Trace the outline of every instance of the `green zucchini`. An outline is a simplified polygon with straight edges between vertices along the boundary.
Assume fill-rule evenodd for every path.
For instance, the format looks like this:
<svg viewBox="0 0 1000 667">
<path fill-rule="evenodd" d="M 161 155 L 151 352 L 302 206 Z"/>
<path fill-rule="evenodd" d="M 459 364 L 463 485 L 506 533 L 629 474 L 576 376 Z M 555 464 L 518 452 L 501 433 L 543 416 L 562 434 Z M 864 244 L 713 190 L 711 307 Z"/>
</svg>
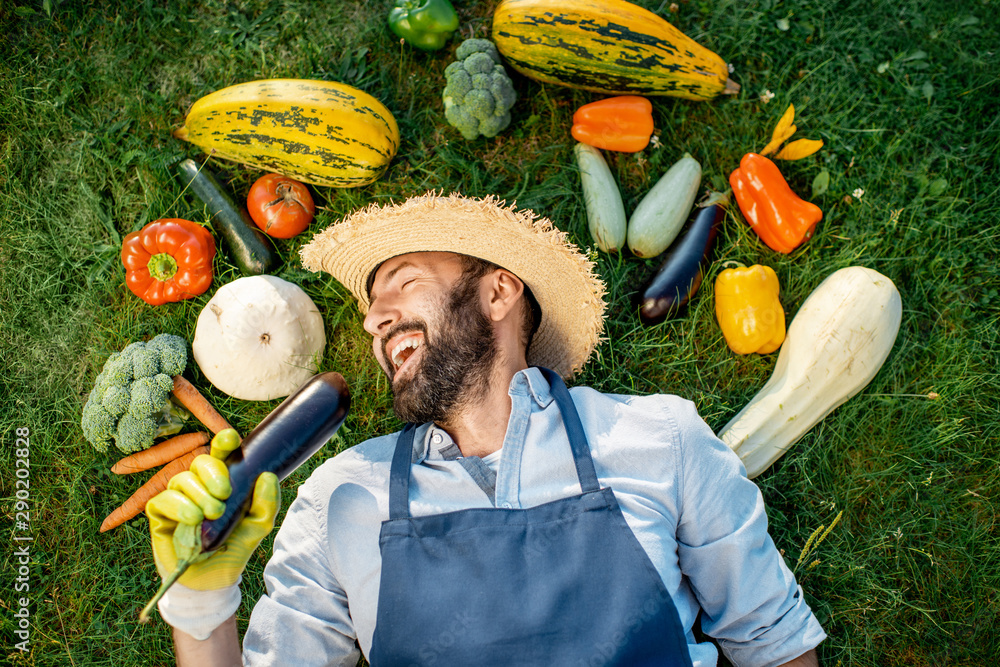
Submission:
<svg viewBox="0 0 1000 667">
<path fill-rule="evenodd" d="M 633 212 L 628 224 L 627 240 L 629 248 L 635 256 L 645 258 L 654 257 L 665 251 L 679 234 L 692 209 L 700 183 L 701 166 L 689 153 L 677 161 L 648 192 Z"/>
<path fill-rule="evenodd" d="M 245 207 L 239 206 L 211 172 L 191 159 L 185 159 L 178 164 L 178 172 L 185 187 L 189 187 L 208 208 L 212 218 L 212 225 L 216 234 L 224 239 L 234 263 L 245 276 L 272 273 L 280 263 L 280 259 L 270 239 L 256 227 Z"/>
<path fill-rule="evenodd" d="M 600 150 L 584 143 L 577 143 L 574 150 L 580 173 L 588 220 L 588 226 L 592 237 L 600 250 L 610 253 L 617 252 L 625 245 L 627 220 L 620 192 L 612 174 Z"/>
</svg>

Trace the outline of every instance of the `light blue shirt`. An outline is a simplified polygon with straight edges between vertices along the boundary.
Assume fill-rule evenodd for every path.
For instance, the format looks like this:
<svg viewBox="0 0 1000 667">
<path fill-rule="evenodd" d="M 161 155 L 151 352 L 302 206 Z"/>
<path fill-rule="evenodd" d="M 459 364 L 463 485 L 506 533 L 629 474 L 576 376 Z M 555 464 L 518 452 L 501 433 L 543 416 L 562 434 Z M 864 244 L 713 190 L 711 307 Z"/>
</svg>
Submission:
<svg viewBox="0 0 1000 667">
<path fill-rule="evenodd" d="M 826 636 L 767 532 L 767 520 L 761 495 L 735 454 L 716 438 L 690 401 L 669 395 L 629 396 L 602 394 L 584 386 L 570 389 L 586 432 L 600 483 L 613 489 L 627 522 L 658 571 L 677 608 L 694 666 L 716 665 L 718 654 L 712 643 L 696 643 L 692 629 L 700 609 L 702 631 L 716 638 L 731 663 L 764 667 L 781 664 L 817 646 Z M 244 662 L 251 665 L 356 665 L 359 655 L 355 641 L 367 657 L 375 628 L 381 564 L 378 539 L 381 523 L 388 518 L 388 482 L 396 433 L 368 440 L 325 462 L 302 484 L 274 541 L 274 553 L 264 572 L 267 593 L 254 608 L 243 644 Z M 420 516 L 482 507 L 526 508 L 581 493 L 561 415 L 540 372 L 532 368 L 516 374 L 509 389 L 512 409 L 502 450 L 473 465 L 453 457 L 454 443 L 446 432 L 427 423 L 416 430 L 410 492 L 411 515 Z M 428 643 L 446 644 L 452 631 L 444 618 L 441 625 L 426 628 Z"/>
</svg>

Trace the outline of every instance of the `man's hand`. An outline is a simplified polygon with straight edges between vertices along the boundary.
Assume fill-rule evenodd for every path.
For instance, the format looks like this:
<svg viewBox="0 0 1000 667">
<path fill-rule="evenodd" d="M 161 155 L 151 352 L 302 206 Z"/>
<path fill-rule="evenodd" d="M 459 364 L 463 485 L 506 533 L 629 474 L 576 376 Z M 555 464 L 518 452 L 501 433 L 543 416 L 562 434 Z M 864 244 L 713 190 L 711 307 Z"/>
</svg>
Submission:
<svg viewBox="0 0 1000 667">
<path fill-rule="evenodd" d="M 180 524 L 186 524 L 188 529 L 197 529 L 204 518 L 217 519 L 224 511 L 224 501 L 231 493 L 229 477 L 224 460 L 240 443 L 237 433 L 230 428 L 219 433 L 212 439 L 211 454 L 197 457 L 192 463 L 189 470 L 174 476 L 170 481 L 167 490 L 150 499 L 145 508 L 149 519 L 153 552 L 159 574 L 165 578 L 176 568 L 178 559 L 175 547 L 176 532 Z M 186 587 L 197 590 L 214 590 L 231 586 L 237 582 L 250 557 L 264 537 L 272 530 L 280 504 L 280 489 L 276 475 L 264 472 L 257 480 L 250 511 L 226 541 L 225 545 L 205 560 L 192 564 L 178 581 Z"/>
<path fill-rule="evenodd" d="M 229 428 L 213 437 L 210 455 L 198 456 L 187 471 L 173 477 L 165 491 L 150 499 L 145 508 L 149 519 L 153 553 L 158 571 L 165 580 L 176 568 L 180 558 L 185 558 L 192 564 L 159 601 L 160 614 L 166 622 L 174 627 L 178 664 L 228 664 L 239 661 L 239 645 L 232 616 L 240 604 L 239 581 L 249 559 L 261 541 L 273 528 L 280 505 L 280 489 L 276 475 L 264 472 L 257 478 L 249 512 L 219 549 L 194 563 L 190 559 L 200 551 L 200 532 L 203 519 L 214 519 L 222 515 L 231 490 L 229 475 L 224 460 L 240 443 L 237 433 Z M 220 661 L 204 660 L 208 655 L 226 657 Z M 214 632 L 221 624 L 225 631 Z"/>
</svg>

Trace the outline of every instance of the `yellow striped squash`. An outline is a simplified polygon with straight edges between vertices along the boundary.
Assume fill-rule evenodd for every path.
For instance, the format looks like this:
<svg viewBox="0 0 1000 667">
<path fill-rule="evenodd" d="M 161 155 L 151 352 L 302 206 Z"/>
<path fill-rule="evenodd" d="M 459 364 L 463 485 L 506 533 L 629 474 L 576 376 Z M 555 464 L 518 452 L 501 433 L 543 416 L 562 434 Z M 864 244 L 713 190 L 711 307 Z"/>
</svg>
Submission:
<svg viewBox="0 0 1000 667">
<path fill-rule="evenodd" d="M 727 65 L 719 56 L 695 42 L 656 14 L 624 0 L 502 0 L 494 11 L 492 37 L 500 52 L 517 71 L 535 80 L 613 95 L 629 94 L 670 96 L 696 100 L 708 100 L 721 93 L 736 94 L 740 86 L 729 79 Z"/>
<path fill-rule="evenodd" d="M 397 123 L 389 110 L 371 95 L 345 84 L 317 80 L 270 79 L 247 82 L 222 89 L 198 99 L 188 112 L 184 126 L 173 133 L 177 138 L 188 141 L 217 156 L 317 185 L 336 187 L 358 187 L 374 182 L 384 173 L 397 150 L 400 139 Z"/>
</svg>

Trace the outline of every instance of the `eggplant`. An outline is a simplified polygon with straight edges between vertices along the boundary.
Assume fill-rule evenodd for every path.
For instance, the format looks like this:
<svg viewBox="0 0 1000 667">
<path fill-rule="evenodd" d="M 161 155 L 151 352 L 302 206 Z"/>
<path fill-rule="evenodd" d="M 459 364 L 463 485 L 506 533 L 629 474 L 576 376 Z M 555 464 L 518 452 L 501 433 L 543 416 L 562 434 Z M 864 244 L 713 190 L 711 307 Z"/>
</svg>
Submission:
<svg viewBox="0 0 1000 667">
<path fill-rule="evenodd" d="M 288 476 L 332 438 L 346 417 L 350 403 L 350 393 L 344 378 L 337 372 L 325 372 L 312 377 L 263 419 L 259 424 L 226 459 L 232 491 L 226 502 L 226 510 L 220 518 L 202 521 L 202 550 L 207 552 L 218 549 L 248 511 L 257 477 L 264 472 L 274 472 L 280 481 Z"/>
<path fill-rule="evenodd" d="M 724 217 L 724 207 L 716 204 L 697 210 L 687 229 L 666 254 L 664 259 L 654 276 L 640 290 L 638 301 L 640 319 L 645 326 L 657 324 L 678 313 L 699 289 L 702 279 L 704 265 L 709 261 L 718 231 Z"/>
<path fill-rule="evenodd" d="M 190 565 L 205 558 L 222 545 L 249 510 L 255 485 L 260 473 L 273 472 L 282 481 L 332 438 L 347 416 L 350 405 L 350 392 L 345 380 L 338 372 L 323 372 L 312 377 L 264 418 L 259 424 L 226 459 L 232 491 L 226 502 L 224 514 L 216 519 L 203 521 L 188 532 L 188 524 L 179 524 L 174 541 L 178 559 L 175 570 L 165 578 L 157 592 L 140 614 L 140 620 L 145 622 L 153 606 Z"/>
</svg>

